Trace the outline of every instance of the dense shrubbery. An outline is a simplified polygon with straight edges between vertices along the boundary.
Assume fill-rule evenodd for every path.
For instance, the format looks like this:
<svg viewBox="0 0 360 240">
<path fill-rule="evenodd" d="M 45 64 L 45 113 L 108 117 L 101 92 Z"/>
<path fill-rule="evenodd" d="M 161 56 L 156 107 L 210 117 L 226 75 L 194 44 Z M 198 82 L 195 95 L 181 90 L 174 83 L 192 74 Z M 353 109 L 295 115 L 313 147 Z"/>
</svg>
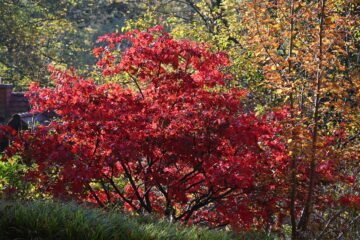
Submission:
<svg viewBox="0 0 360 240">
<path fill-rule="evenodd" d="M 10 160 L 12 156 L 19 156 L 22 162 L 32 167 L 23 176 L 34 184 L 34 192 L 65 200 L 73 199 L 82 202 L 92 202 L 104 208 L 118 206 L 141 215 L 155 213 L 174 221 L 202 224 L 213 227 L 231 226 L 233 230 L 271 229 L 276 232 L 287 220 L 289 211 L 306 226 L 312 210 L 323 211 L 327 204 L 339 210 L 339 215 L 354 216 L 359 206 L 359 198 L 353 194 L 354 179 L 351 171 L 341 171 L 347 162 L 338 161 L 337 143 L 346 140 L 345 132 L 337 129 L 338 139 L 324 136 L 321 147 L 310 145 L 309 159 L 294 163 L 292 139 L 285 140 L 288 133 L 284 131 L 293 123 L 291 107 L 259 116 L 241 107 L 241 99 L 248 93 L 224 84 L 231 81 L 231 75 L 223 74 L 229 62 L 226 53 L 210 51 L 209 46 L 185 40 L 175 40 L 158 26 L 144 31 L 135 30 L 122 35 L 115 33 L 98 38 L 103 45 L 93 51 L 99 59 L 97 65 L 102 71 L 101 78 L 112 83 L 97 84 L 93 79 L 84 79 L 77 75 L 74 69 L 63 71 L 50 68 L 55 84 L 55 88 L 42 88 L 37 84 L 32 85 L 28 94 L 34 111 L 54 111 L 58 117 L 47 127 L 39 126 L 36 131 L 25 131 L 18 135 L 5 153 L 5 159 Z M 327 191 L 326 186 L 342 186 L 343 191 L 333 192 Z M 322 160 L 314 167 L 315 156 L 310 154 L 322 154 Z M 344 234 L 340 230 L 332 234 Z"/>
<path fill-rule="evenodd" d="M 46 196 L 94 203 L 104 208 L 119 207 L 139 215 L 156 213 L 171 220 L 217 227 L 231 226 L 234 230 L 247 230 L 256 228 L 279 233 L 291 233 L 292 239 L 333 239 L 360 235 L 358 227 L 360 203 L 358 182 L 359 164 L 359 59 L 357 55 L 359 48 L 358 10 L 355 1 L 335 0 L 303 1 L 229 1 L 187 0 L 182 3 L 193 10 L 194 14 L 175 16 L 173 7 L 164 22 L 172 33 L 168 34 L 159 27 L 150 28 L 157 22 L 158 14 L 149 10 L 144 19 L 128 22 L 126 29 L 141 28 L 122 35 L 117 32 L 98 38 L 101 46 L 94 49 L 99 74 L 92 73 L 94 79 L 80 77 L 75 70 L 61 71 L 51 68 L 54 84 L 52 88 L 42 88 L 34 84 L 29 94 L 35 111 L 54 111 L 58 117 L 49 127 L 40 127 L 34 132 L 21 132 L 4 156 L 7 162 L 0 166 L 1 188 L 7 196 L 24 197 L 25 192 L 32 196 Z M 202 44 L 182 39 L 186 38 L 208 43 Z M 21 160 L 27 167 L 17 163 L 12 156 Z M 22 180 L 32 183 L 23 189 Z"/>
<path fill-rule="evenodd" d="M 219 226 L 231 225 L 234 229 L 249 229 L 255 226 L 261 227 L 267 224 L 269 218 L 276 217 L 275 223 L 281 222 L 282 208 L 287 205 L 284 193 L 287 158 L 283 140 L 277 135 L 280 131 L 276 119 L 285 116 L 277 113 L 259 118 L 252 113 L 245 113 L 241 107 L 241 97 L 246 93 L 235 88 L 220 92 L 228 76 L 219 71 L 229 63 L 225 53 L 211 53 L 207 46 L 188 41 L 176 41 L 158 26 L 146 32 L 135 31 L 122 35 L 107 35 L 99 39 L 108 45 L 94 50 L 95 55 L 100 56 L 98 64 L 103 70 L 103 77 L 119 77 L 123 81 L 127 79 L 132 84 L 96 84 L 93 80 L 80 78 L 72 71 L 67 72 L 53 70 L 53 76 L 56 80 L 55 88 L 41 88 L 37 85 L 32 86 L 29 95 L 34 111 L 55 111 L 60 118 L 47 127 L 39 127 L 35 132 L 24 132 L 6 152 L 6 157 L 18 153 L 27 164 L 36 164 L 36 168 L 26 176 L 38 183 L 39 191 L 63 199 L 76 199 L 80 201 L 93 201 L 102 207 L 115 204 L 138 213 L 157 213 L 167 217 L 171 220 Z M 120 54 L 117 47 L 125 41 L 131 46 Z"/>
</svg>

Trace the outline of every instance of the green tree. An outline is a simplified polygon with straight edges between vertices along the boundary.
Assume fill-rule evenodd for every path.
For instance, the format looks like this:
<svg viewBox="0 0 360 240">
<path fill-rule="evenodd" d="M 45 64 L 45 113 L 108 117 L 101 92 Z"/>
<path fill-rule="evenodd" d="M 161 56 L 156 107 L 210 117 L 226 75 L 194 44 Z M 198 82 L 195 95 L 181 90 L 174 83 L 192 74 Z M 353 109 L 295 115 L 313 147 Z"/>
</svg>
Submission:
<svg viewBox="0 0 360 240">
<path fill-rule="evenodd" d="M 69 0 L 31 0 L 27 1 L 23 0 L 5 0 L 0 2 L 0 76 L 4 82 L 13 83 L 18 89 L 26 87 L 30 81 L 37 81 L 44 84 L 48 83 L 47 65 L 52 64 L 67 67 L 73 66 L 77 67 L 82 66 L 81 70 L 89 71 L 89 65 L 95 61 L 92 55 L 93 44 L 97 37 L 105 33 L 114 31 L 120 27 L 124 23 L 125 19 L 132 18 L 142 10 L 135 4 L 124 2 L 103 0 L 99 1 L 93 0 L 83 0 L 79 1 Z"/>
</svg>

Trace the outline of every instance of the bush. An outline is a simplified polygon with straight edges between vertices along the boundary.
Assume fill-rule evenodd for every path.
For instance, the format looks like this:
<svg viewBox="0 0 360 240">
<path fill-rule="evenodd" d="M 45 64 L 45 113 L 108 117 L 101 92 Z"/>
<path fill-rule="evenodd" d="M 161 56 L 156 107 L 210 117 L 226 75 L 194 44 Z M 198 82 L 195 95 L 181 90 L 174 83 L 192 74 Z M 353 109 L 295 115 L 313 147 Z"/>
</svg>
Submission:
<svg viewBox="0 0 360 240">
<path fill-rule="evenodd" d="M 37 84 L 31 86 L 28 95 L 34 112 L 53 112 L 59 117 L 48 126 L 40 126 L 34 131 L 24 131 L 5 152 L 6 160 L 15 153 L 19 155 L 26 164 L 36 167 L 25 176 L 39 185 L 40 192 L 62 200 L 93 201 L 101 207 L 116 205 L 137 213 L 156 213 L 173 221 L 206 225 L 212 227 L 230 225 L 235 231 L 267 226 L 270 219 L 280 219 L 288 198 L 286 179 L 288 172 L 289 157 L 284 148 L 285 141 L 279 134 L 278 116 L 285 117 L 286 113 L 279 114 L 275 113 L 260 117 L 243 109 L 240 101 L 247 93 L 234 88 L 222 91 L 229 76 L 221 71 L 229 64 L 226 54 L 219 52 L 214 53 L 206 44 L 174 39 L 158 26 L 143 32 L 135 31 L 120 35 L 112 34 L 98 38 L 105 46 L 94 49 L 94 54 L 99 57 L 98 66 L 102 69 L 102 78 L 118 79 L 123 82 L 98 84 L 92 79 L 84 79 L 76 74 L 75 70 L 63 71 L 50 68 L 55 82 L 54 87 L 42 88 Z M 118 51 L 125 44 L 131 45 L 123 51 Z"/>
<path fill-rule="evenodd" d="M 1 161 L 0 162 L 0 197 L 5 198 L 28 198 L 35 197 L 36 195 L 33 190 L 33 186 L 28 182 L 24 182 L 24 177 L 25 173 L 29 170 L 29 167 L 23 164 L 19 158 L 19 157 L 15 156 L 7 161 Z M 2 156 L 0 153 L 0 160 L 1 160 Z"/>
</svg>

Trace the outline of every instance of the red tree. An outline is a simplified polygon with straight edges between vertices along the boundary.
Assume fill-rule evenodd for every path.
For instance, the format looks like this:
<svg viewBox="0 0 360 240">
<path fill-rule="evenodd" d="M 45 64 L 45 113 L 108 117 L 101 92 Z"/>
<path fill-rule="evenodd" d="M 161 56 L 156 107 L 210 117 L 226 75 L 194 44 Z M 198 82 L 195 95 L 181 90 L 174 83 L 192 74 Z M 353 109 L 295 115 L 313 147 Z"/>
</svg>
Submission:
<svg viewBox="0 0 360 240">
<path fill-rule="evenodd" d="M 37 168 L 28 176 L 41 182 L 41 190 L 62 198 L 70 197 L 83 201 L 91 199 L 101 206 L 109 204 L 123 204 L 125 208 L 140 213 L 155 212 L 174 220 L 197 223 L 205 222 L 211 225 L 229 225 L 245 228 L 266 223 L 269 217 L 279 213 L 287 203 L 285 195 L 288 158 L 282 140 L 275 135 L 279 130 L 275 122 L 277 115 L 258 118 L 252 113 L 244 113 L 241 108 L 240 101 L 245 92 L 234 89 L 219 92 L 227 77 L 220 70 L 228 64 L 228 57 L 222 53 L 212 53 L 206 45 L 174 40 L 158 26 L 145 32 L 134 31 L 123 35 L 113 34 L 98 38 L 106 46 L 94 49 L 94 54 L 100 58 L 98 64 L 103 71 L 103 76 L 114 78 L 119 75 L 126 83 L 95 84 L 94 80 L 81 78 L 73 71 L 62 71 L 52 70 L 52 76 L 56 81 L 55 88 L 41 88 L 37 85 L 32 85 L 29 95 L 33 111 L 55 111 L 60 118 L 47 127 L 40 127 L 34 132 L 24 132 L 20 141 L 13 145 L 13 152 L 17 152 L 27 161 L 36 163 Z M 123 52 L 119 52 L 122 42 L 128 46 Z"/>
</svg>

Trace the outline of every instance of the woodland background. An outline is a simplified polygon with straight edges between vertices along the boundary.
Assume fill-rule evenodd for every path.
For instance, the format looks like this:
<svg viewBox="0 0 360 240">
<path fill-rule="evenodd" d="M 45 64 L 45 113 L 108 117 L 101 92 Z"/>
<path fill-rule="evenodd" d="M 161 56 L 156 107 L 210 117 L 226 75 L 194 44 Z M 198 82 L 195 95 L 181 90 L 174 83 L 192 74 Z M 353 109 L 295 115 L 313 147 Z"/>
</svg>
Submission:
<svg viewBox="0 0 360 240">
<path fill-rule="evenodd" d="M 37 82 L 44 87 L 52 87 L 55 83 L 49 78 L 48 64 L 62 70 L 74 67 L 83 77 L 93 77 L 98 84 L 113 82 L 124 84 L 121 78 L 109 78 L 99 75 L 100 70 L 93 49 L 100 45 L 96 42 L 99 36 L 114 32 L 118 34 L 136 29 L 143 31 L 160 24 L 175 39 L 186 39 L 207 43 L 214 52 L 223 51 L 230 57 L 230 64 L 221 70 L 230 76 L 223 88 L 215 90 L 223 93 L 232 88 L 246 90 L 247 94 L 242 103 L 245 112 L 254 112 L 256 116 L 286 110 L 287 117 L 282 123 L 282 137 L 286 138 L 285 145 L 289 163 L 286 178 L 289 187 L 280 193 L 288 197 L 289 208 L 284 214 L 286 219 L 281 226 L 275 226 L 271 221 L 260 230 L 277 236 L 308 239 L 352 239 L 360 234 L 359 210 L 360 206 L 359 191 L 359 146 L 360 22 L 360 3 L 356 0 L 320 0 L 316 1 L 272 0 L 261 1 L 253 0 L 166 0 L 151 1 L 39 0 L 35 1 L 1 0 L 0 5 L 0 76 L 3 83 L 12 83 L 17 90 L 27 90 L 30 82 Z M 3 185 L 9 182 L 12 175 L 8 174 L 3 181 Z M 17 166 L 12 174 L 19 170 Z"/>
</svg>

